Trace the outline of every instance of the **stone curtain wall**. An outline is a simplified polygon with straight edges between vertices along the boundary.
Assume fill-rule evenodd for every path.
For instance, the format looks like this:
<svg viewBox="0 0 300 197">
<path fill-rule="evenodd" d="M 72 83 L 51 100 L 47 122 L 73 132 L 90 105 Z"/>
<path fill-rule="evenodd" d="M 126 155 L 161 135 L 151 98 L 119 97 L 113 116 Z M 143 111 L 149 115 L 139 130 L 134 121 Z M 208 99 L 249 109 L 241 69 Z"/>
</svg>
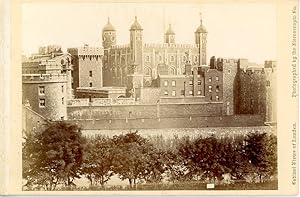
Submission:
<svg viewBox="0 0 300 197">
<path fill-rule="evenodd" d="M 25 134 L 29 132 L 38 131 L 42 131 L 40 130 L 44 129 L 44 126 L 47 122 L 46 118 L 40 115 L 31 109 L 30 107 L 22 106 L 22 129 Z"/>
<path fill-rule="evenodd" d="M 167 118 L 144 118 L 118 119 L 90 119 L 72 120 L 68 120 L 70 123 L 79 125 L 83 130 L 103 130 L 120 129 L 124 130 L 141 129 L 152 129 L 175 128 L 195 128 L 218 127 L 242 127 L 259 126 L 263 126 L 263 117 L 260 115 L 234 115 L 232 116 L 216 116 L 206 117 L 202 116 L 196 117 Z"/>
<path fill-rule="evenodd" d="M 95 106 L 91 102 L 91 106 L 68 106 L 67 109 L 68 119 L 115 119 L 138 118 L 146 118 L 169 117 L 178 117 L 201 116 L 217 116 L 222 115 L 222 105 L 224 105 L 221 102 L 217 103 L 185 104 L 153 104 L 149 105 L 145 104 L 127 105 Z"/>
</svg>

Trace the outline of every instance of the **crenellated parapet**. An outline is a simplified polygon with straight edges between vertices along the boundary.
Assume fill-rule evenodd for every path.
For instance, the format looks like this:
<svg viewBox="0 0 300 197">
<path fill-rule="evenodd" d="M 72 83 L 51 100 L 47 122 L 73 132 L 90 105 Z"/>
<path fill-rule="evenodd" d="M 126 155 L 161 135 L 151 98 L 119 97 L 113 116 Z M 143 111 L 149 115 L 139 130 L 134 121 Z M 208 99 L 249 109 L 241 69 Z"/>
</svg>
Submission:
<svg viewBox="0 0 300 197">
<path fill-rule="evenodd" d="M 162 44 L 151 43 L 147 43 L 143 45 L 145 46 L 143 47 L 154 48 L 172 48 L 185 49 L 187 48 L 192 49 L 199 48 L 199 45 L 195 44 L 170 44 L 166 43 Z"/>
<path fill-rule="evenodd" d="M 84 47 L 70 48 L 69 47 L 68 52 L 73 55 L 84 56 L 103 56 L 104 54 L 104 52 L 103 48 L 97 47 L 92 47 L 86 46 Z"/>
<path fill-rule="evenodd" d="M 129 44 L 126 44 L 122 45 L 116 45 L 111 47 L 111 49 L 129 49 L 130 47 L 130 45 Z"/>
<path fill-rule="evenodd" d="M 22 82 L 25 83 L 36 83 L 53 82 L 67 82 L 67 75 L 65 74 L 23 74 L 22 77 Z"/>
</svg>

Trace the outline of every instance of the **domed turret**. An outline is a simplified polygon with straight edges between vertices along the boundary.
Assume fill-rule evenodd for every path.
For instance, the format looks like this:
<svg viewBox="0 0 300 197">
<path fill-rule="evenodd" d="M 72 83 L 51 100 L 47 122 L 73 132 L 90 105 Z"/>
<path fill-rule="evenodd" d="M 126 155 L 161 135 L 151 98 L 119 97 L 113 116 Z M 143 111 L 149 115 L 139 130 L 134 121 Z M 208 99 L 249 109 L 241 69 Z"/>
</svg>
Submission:
<svg viewBox="0 0 300 197">
<path fill-rule="evenodd" d="M 169 27 L 165 34 L 165 43 L 170 44 L 174 44 L 175 42 L 175 33 L 172 28 L 171 24 L 169 24 Z"/>
<path fill-rule="evenodd" d="M 110 18 L 108 18 L 108 21 L 106 25 L 104 26 L 102 31 L 115 31 L 115 29 L 111 23 L 110 22 Z"/>
<path fill-rule="evenodd" d="M 113 47 L 116 43 L 116 31 L 112 24 L 110 23 L 110 19 L 108 18 L 107 24 L 103 27 L 102 32 L 102 42 L 103 40 L 102 44 L 105 50 L 106 49 L 111 48 L 112 45 Z"/>
<path fill-rule="evenodd" d="M 203 24 L 202 25 L 202 21 L 201 19 L 201 23 L 199 27 L 197 28 L 196 33 L 207 33 L 207 31 Z"/>
<path fill-rule="evenodd" d="M 200 25 L 197 29 L 195 33 L 207 33 L 207 31 L 203 24 L 202 19 L 201 12 L 200 15 Z"/>
<path fill-rule="evenodd" d="M 175 33 L 172 28 L 171 24 L 169 24 L 169 27 L 167 31 L 166 30 L 166 34 L 173 34 L 174 36 Z"/>
<path fill-rule="evenodd" d="M 137 16 L 135 16 L 135 20 L 133 24 L 131 26 L 130 31 L 135 30 L 143 30 L 141 26 L 137 20 Z"/>
</svg>

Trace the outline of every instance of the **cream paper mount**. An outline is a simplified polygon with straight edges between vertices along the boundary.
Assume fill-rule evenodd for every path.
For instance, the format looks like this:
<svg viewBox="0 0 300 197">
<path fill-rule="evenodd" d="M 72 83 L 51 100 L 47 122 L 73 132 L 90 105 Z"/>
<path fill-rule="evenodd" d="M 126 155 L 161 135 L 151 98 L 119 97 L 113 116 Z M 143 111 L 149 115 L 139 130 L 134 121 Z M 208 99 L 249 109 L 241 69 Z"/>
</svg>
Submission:
<svg viewBox="0 0 300 197">
<path fill-rule="evenodd" d="M 1 91 L 1 137 L 0 194 L 21 195 L 79 195 L 111 194 L 140 195 L 294 195 L 298 193 L 298 1 L 266 1 L 156 1 L 79 1 L 14 1 L 0 1 L 1 16 Z"/>
</svg>

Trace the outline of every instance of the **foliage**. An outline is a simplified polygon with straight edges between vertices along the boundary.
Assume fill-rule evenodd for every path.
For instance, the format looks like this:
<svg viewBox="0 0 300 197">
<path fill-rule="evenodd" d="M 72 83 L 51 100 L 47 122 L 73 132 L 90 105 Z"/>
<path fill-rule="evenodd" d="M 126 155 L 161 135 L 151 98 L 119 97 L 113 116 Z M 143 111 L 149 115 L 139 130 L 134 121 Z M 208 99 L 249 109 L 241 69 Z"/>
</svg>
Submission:
<svg viewBox="0 0 300 197">
<path fill-rule="evenodd" d="M 228 177 L 245 181 L 248 177 L 256 176 L 261 183 L 277 173 L 277 141 L 275 135 L 264 133 L 251 133 L 246 136 L 222 137 L 218 138 L 214 136 L 192 138 L 175 136 L 171 139 L 165 139 L 161 136 L 145 138 L 135 132 L 130 132 L 126 134 L 117 135 L 112 138 L 97 136 L 93 138 L 82 138 L 79 127 L 61 122 L 59 123 L 52 123 L 44 132 L 30 133 L 26 136 L 23 146 L 23 178 L 27 180 L 27 187 L 33 186 L 39 189 L 54 190 L 58 184 L 63 184 L 66 189 L 71 189 L 74 179 L 83 175 L 90 180 L 90 187 L 98 188 L 98 184 L 104 189 L 109 186 L 105 185 L 114 174 L 118 175 L 120 179 L 129 181 L 128 189 L 151 188 L 170 188 L 177 189 L 174 185 L 188 183 L 184 188 L 198 187 L 196 183 L 208 182 L 225 179 L 224 173 Z M 162 181 L 167 181 L 169 185 L 165 185 Z"/>
<path fill-rule="evenodd" d="M 105 183 L 110 180 L 110 179 L 113 174 L 113 165 L 114 155 L 113 150 L 114 152 L 114 147 L 111 139 L 110 139 L 106 137 L 99 136 L 92 139 L 87 139 L 88 142 L 85 147 L 84 152 L 84 158 L 82 166 L 82 172 L 89 180 L 92 187 L 94 183 L 100 183 L 101 186 L 104 186 Z"/>
<path fill-rule="evenodd" d="M 268 133 L 262 133 L 254 132 L 256 133 L 251 133 L 247 135 L 243 148 L 244 156 L 244 160 L 248 161 L 248 170 L 246 170 L 250 173 L 256 174 L 258 177 L 260 182 L 264 181 L 263 180 L 263 177 L 269 177 L 273 175 L 277 172 L 277 140 L 276 136 L 267 134 Z"/>
<path fill-rule="evenodd" d="M 75 178 L 79 178 L 81 173 L 80 169 L 82 161 L 83 147 L 84 142 L 81 136 L 80 130 L 76 125 L 72 125 L 62 122 L 57 122 L 55 123 L 50 123 L 44 131 L 32 133 L 27 135 L 23 144 L 23 177 L 27 182 L 27 186 L 42 188 L 46 190 L 54 190 L 58 184 L 63 184 L 68 187 L 74 185 L 73 182 Z"/>
<path fill-rule="evenodd" d="M 149 145 L 146 139 L 137 134 L 137 132 L 131 132 L 133 133 L 128 133 L 124 135 L 114 136 L 113 139 L 116 148 L 115 150 L 114 171 L 119 174 L 120 178 L 123 180 L 128 179 L 130 187 L 132 187 L 132 184 L 136 185 L 138 180 L 143 178 L 147 172 L 147 168 L 148 164 L 147 163 L 149 156 Z"/>
</svg>

